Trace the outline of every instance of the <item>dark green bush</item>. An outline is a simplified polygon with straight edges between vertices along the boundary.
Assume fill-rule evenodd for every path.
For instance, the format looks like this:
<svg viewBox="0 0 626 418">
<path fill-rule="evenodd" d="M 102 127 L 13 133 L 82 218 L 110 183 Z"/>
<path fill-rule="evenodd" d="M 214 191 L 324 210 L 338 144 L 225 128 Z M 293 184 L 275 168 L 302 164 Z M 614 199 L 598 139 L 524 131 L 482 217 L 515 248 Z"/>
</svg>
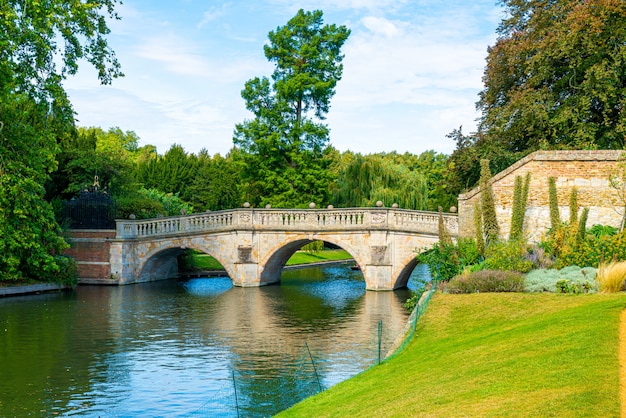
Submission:
<svg viewBox="0 0 626 418">
<path fill-rule="evenodd" d="M 426 264 L 429 268 L 432 278 L 438 281 L 445 281 L 459 274 L 468 266 L 479 263 L 479 255 L 475 240 L 471 238 L 460 238 L 457 243 L 448 244 L 441 242 L 435 243 L 431 249 L 424 253 L 418 255 L 419 262 Z"/>
<path fill-rule="evenodd" d="M 465 293 L 488 292 L 524 292 L 524 275 L 513 271 L 481 270 L 472 273 L 464 274 L 454 277 L 445 287 L 445 292 L 456 294 Z"/>
</svg>

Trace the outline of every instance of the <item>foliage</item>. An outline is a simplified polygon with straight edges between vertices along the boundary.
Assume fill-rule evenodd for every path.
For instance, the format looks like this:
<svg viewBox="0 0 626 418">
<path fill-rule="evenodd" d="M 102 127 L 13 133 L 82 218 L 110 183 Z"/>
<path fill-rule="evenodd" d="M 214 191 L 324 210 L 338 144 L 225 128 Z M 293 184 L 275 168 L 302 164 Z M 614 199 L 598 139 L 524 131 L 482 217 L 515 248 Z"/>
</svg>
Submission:
<svg viewBox="0 0 626 418">
<path fill-rule="evenodd" d="M 596 279 L 599 285 L 600 290 L 605 293 L 615 293 L 624 290 L 624 284 L 626 280 L 626 261 L 619 261 L 621 262 L 600 263 L 597 274 Z"/>
<path fill-rule="evenodd" d="M 421 279 L 413 282 L 416 286 L 416 288 L 411 290 L 409 298 L 403 303 L 403 307 L 411 313 L 418 305 L 422 296 L 423 296 L 425 292 L 429 290 L 433 284 L 429 277 L 429 280 Z"/>
<path fill-rule="evenodd" d="M 448 244 L 441 242 L 435 243 L 432 248 L 418 255 L 418 261 L 427 265 L 434 280 L 441 281 L 449 280 L 463 271 L 467 267 L 478 263 L 479 259 L 479 255 L 475 241 L 470 238 L 459 238 L 457 242 Z"/>
<path fill-rule="evenodd" d="M 441 169 L 443 162 L 431 153 L 424 153 L 418 157 L 408 154 L 400 155 L 395 152 L 365 155 L 348 152 L 342 154 L 338 163 L 337 180 L 331 184 L 331 200 L 338 207 L 372 207 L 379 200 L 389 207 L 396 202 L 401 208 L 423 210 L 429 208 L 428 204 L 434 200 L 435 191 L 431 189 L 430 178 L 436 184 L 431 187 L 437 187 L 437 170 Z M 432 162 L 433 166 L 423 167 L 421 161 L 423 157 Z M 441 194 L 437 199 L 443 199 Z"/>
<path fill-rule="evenodd" d="M 528 198 L 530 179 L 530 172 L 528 172 L 523 182 L 520 176 L 515 176 L 514 193 L 514 197 L 512 207 L 512 213 L 510 237 L 511 240 L 519 240 L 523 238 L 523 230 Z"/>
<path fill-rule="evenodd" d="M 137 165 L 137 180 L 147 189 L 157 189 L 165 193 L 178 194 L 182 196 L 186 196 L 187 188 L 195 174 L 195 154 L 188 155 L 182 146 L 174 143 L 165 154 Z"/>
<path fill-rule="evenodd" d="M 499 172 L 534 151 L 542 149 L 623 149 L 626 130 L 626 113 L 622 110 L 626 104 L 626 2 L 619 0 L 601 0 L 585 1 L 503 0 L 504 12 L 495 44 L 489 48 L 483 79 L 484 85 L 477 106 L 481 114 L 478 132 L 465 136 L 459 128 L 447 136 L 456 141 L 456 148 L 450 158 L 451 188 L 459 192 L 473 186 L 479 180 L 479 159 L 490 159 L 492 169 Z"/>
<path fill-rule="evenodd" d="M 234 144 L 241 151 L 238 155 L 242 164 L 242 183 L 243 197 L 255 206 L 270 203 L 276 207 L 307 205 L 311 201 L 321 204 L 327 200 L 328 186 L 331 180 L 327 170 L 331 161 L 326 157 L 329 130 L 321 121 L 325 119 L 336 84 L 340 80 L 343 70 L 341 48 L 351 32 L 345 26 L 323 25 L 323 15 L 321 11 L 306 12 L 301 10 L 283 26 L 269 33 L 269 43 L 264 46 L 265 57 L 276 65 L 272 76 L 273 84 L 267 77 L 250 79 L 242 92 L 248 110 L 253 113 L 254 119 L 235 125 Z"/>
<path fill-rule="evenodd" d="M 610 225 L 594 224 L 587 232 L 595 237 L 595 238 L 599 238 L 603 236 L 612 236 L 618 233 L 618 229 Z"/>
<path fill-rule="evenodd" d="M 56 151 L 55 139 L 49 127 L 55 122 L 46 117 L 44 106 L 21 94 L 17 94 L 0 101 L 0 276 L 4 280 L 15 281 L 27 278 L 48 280 L 61 270 L 54 254 L 60 254 L 68 246 L 60 235 L 60 229 L 55 220 L 52 205 L 44 200 L 45 189 L 43 185 L 48 178 L 48 174 L 54 167 L 54 158 Z"/>
<path fill-rule="evenodd" d="M 300 250 L 311 254 L 315 254 L 323 250 L 324 248 L 324 242 L 319 240 L 315 240 L 317 241 L 313 241 L 308 244 L 304 245 Z"/>
<path fill-rule="evenodd" d="M 569 225 L 573 228 L 578 228 L 578 192 L 576 187 L 573 187 L 570 194 L 570 199 L 569 203 L 570 215 Z"/>
<path fill-rule="evenodd" d="M 598 267 L 602 261 L 621 260 L 626 260 L 626 234 L 622 232 L 614 235 L 602 235 L 598 237 L 591 234 L 587 234 L 584 240 L 574 240 L 568 239 L 568 245 L 563 245 L 561 250 L 557 256 L 557 266 L 580 265 Z M 546 248 L 550 248 L 552 238 L 545 241 Z M 570 228 L 562 228 L 567 232 Z"/>
<path fill-rule="evenodd" d="M 581 284 L 564 279 L 560 279 L 562 280 L 557 281 L 556 285 L 557 293 L 570 293 L 574 294 L 587 293 L 592 292 L 594 284 L 588 281 L 585 281 Z"/>
<path fill-rule="evenodd" d="M 137 152 L 139 139 L 135 133 L 131 131 L 124 132 L 119 128 L 111 128 L 106 132 L 97 127 L 85 128 L 79 127 L 59 139 L 60 153 L 57 157 L 59 169 L 51 175 L 51 179 L 46 183 L 47 197 L 52 198 L 57 197 L 67 200 L 77 195 L 82 190 L 94 183 L 94 176 L 98 176 L 100 186 L 116 197 L 136 187 L 133 175 L 135 153 Z"/>
<path fill-rule="evenodd" d="M 149 189 L 141 188 L 133 193 L 128 193 L 117 200 L 117 218 L 128 218 L 131 214 L 136 216 L 137 219 L 155 218 L 161 216 L 177 216 L 184 213 L 189 214 L 193 213 L 193 207 L 179 198 L 177 194 L 165 193 L 157 189 Z"/>
<path fill-rule="evenodd" d="M 450 280 L 444 288 L 444 292 L 455 294 L 464 293 L 499 292 L 522 292 L 524 289 L 524 275 L 520 273 L 512 271 L 490 270 L 482 270 L 474 272 L 461 274 Z"/>
<path fill-rule="evenodd" d="M 67 2 L 56 0 L 47 2 L 7 0 L 0 3 L 0 40 L 2 44 L 0 51 L 0 85 L 5 92 L 21 93 L 38 103 L 50 105 L 47 110 L 70 125 L 73 125 L 73 113 L 62 84 L 64 79 L 77 73 L 79 61 L 85 60 L 94 66 L 98 72 L 98 78 L 104 84 L 109 84 L 112 79 L 121 75 L 119 64 L 105 37 L 109 32 L 107 17 L 117 19 L 114 9 L 117 0 L 101 0 L 86 2 Z"/>
<path fill-rule="evenodd" d="M 106 16 L 116 17 L 113 8 L 116 0 L 103 0 L 92 2 L 65 2 L 56 0 L 47 2 L 10 0 L 0 2 L 0 234 L 0 275 L 5 280 L 20 280 L 24 278 L 34 278 L 48 280 L 66 280 L 59 277 L 62 260 L 55 257 L 68 246 L 59 235 L 60 229 L 54 218 L 52 206 L 44 200 L 45 190 L 43 186 L 56 166 L 55 157 L 58 152 L 57 139 L 73 129 L 74 115 L 63 86 L 63 79 L 77 72 L 79 60 L 86 60 L 96 67 L 100 81 L 108 84 L 112 78 L 120 75 L 119 66 L 105 39 L 108 30 Z M 105 15 L 101 14 L 101 9 L 106 9 Z"/>
<path fill-rule="evenodd" d="M 78 266 L 76 260 L 71 257 L 60 255 L 54 255 L 55 262 L 59 267 L 59 271 L 51 271 L 48 276 L 41 276 L 39 277 L 53 282 L 71 286 L 75 286 L 78 282 L 79 273 L 78 272 Z"/>
<path fill-rule="evenodd" d="M 475 238 L 477 246 L 477 251 L 480 256 L 484 258 L 485 250 L 485 244 L 483 231 L 482 214 L 480 207 L 477 201 L 474 205 L 474 212 L 473 214 L 475 230 Z"/>
<path fill-rule="evenodd" d="M 497 241 L 499 236 L 499 227 L 495 210 L 495 205 L 492 187 L 490 182 L 491 174 L 489 167 L 489 160 L 482 159 L 481 162 L 481 175 L 480 179 L 481 201 L 481 211 L 483 219 L 483 226 L 485 241 L 485 246 L 488 247 L 493 242 Z"/>
<path fill-rule="evenodd" d="M 569 266 L 560 270 L 554 269 L 540 269 L 534 270 L 526 274 L 524 285 L 527 292 L 575 293 L 585 292 L 586 293 L 597 291 L 597 285 L 595 281 L 597 270 L 592 267 L 581 268 L 577 266 Z"/>
<path fill-rule="evenodd" d="M 442 208 L 439 206 L 438 217 L 438 237 L 440 242 L 446 245 L 452 245 L 452 238 L 445 224 L 443 216 Z"/>
<path fill-rule="evenodd" d="M 550 268 L 554 265 L 555 257 L 551 254 L 545 251 L 541 244 L 534 244 L 526 247 L 526 253 L 525 257 L 531 262 L 534 269 L 543 269 Z"/>
<path fill-rule="evenodd" d="M 579 220 L 578 223 L 578 231 L 577 238 L 578 242 L 579 242 L 585 239 L 586 233 L 586 227 L 589 213 L 589 209 L 588 207 L 584 207 Z"/>
<path fill-rule="evenodd" d="M 485 86 L 480 95 L 478 106 L 482 112 L 481 131 L 492 141 L 498 142 L 506 151 L 535 150 L 542 148 L 559 149 L 623 149 L 626 130 L 626 117 L 622 111 L 625 104 L 626 59 L 626 3 L 618 0 L 603 0 L 585 1 L 565 0 L 548 2 L 540 0 L 502 0 L 506 14 L 498 29 L 499 36 L 495 45 L 489 49 L 484 77 Z"/>
<path fill-rule="evenodd" d="M 501 241 L 493 242 L 486 250 L 485 259 L 481 265 L 486 269 L 506 271 L 515 271 L 525 273 L 529 271 L 533 268 L 533 263 L 529 260 L 525 243 L 520 240 L 512 240 L 508 241 Z"/>
<path fill-rule="evenodd" d="M 198 211 L 214 210 L 224 210 L 239 207 L 241 204 L 238 187 L 240 180 L 239 171 L 231 156 L 221 157 L 218 153 L 211 158 L 204 149 L 198 154 L 196 165 L 189 180 L 189 184 L 186 188 L 186 193 L 185 200 L 189 201 Z"/>
</svg>

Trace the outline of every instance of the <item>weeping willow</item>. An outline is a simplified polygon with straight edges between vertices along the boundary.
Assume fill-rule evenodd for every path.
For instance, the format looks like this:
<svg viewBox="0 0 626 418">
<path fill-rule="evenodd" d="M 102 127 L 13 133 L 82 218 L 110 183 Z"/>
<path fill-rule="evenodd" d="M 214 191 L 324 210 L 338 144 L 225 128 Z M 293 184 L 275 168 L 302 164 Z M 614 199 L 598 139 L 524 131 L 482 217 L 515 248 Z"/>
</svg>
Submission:
<svg viewBox="0 0 626 418">
<path fill-rule="evenodd" d="M 412 170 L 408 167 L 392 158 L 387 158 L 386 154 L 376 154 L 368 155 L 354 154 L 343 165 L 338 174 L 338 178 L 332 189 L 332 195 L 334 204 L 339 207 L 363 207 L 374 206 L 379 199 L 386 206 L 390 206 L 394 203 L 398 204 L 400 208 L 420 210 L 427 210 L 428 200 L 428 184 L 427 177 L 416 170 Z"/>
</svg>

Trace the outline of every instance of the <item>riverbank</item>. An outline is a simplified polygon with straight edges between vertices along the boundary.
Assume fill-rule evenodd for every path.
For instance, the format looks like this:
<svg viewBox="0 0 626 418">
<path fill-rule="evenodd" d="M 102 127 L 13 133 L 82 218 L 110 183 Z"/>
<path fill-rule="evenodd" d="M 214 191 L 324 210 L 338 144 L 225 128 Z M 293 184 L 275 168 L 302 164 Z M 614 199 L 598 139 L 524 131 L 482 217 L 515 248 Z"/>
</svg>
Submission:
<svg viewBox="0 0 626 418">
<path fill-rule="evenodd" d="M 71 289 L 71 287 L 66 285 L 62 285 L 51 283 L 38 283 L 34 284 L 25 284 L 14 286 L 0 286 L 0 297 L 11 296 L 17 296 L 31 294 L 37 294 L 47 292 L 66 290 Z"/>
<path fill-rule="evenodd" d="M 278 416 L 512 416 L 620 416 L 619 336 L 620 316 L 626 307 L 626 294 L 558 295 L 552 294 L 498 293 L 462 295 L 435 294 L 417 327 L 416 336 L 399 355 L 293 407 Z"/>
</svg>

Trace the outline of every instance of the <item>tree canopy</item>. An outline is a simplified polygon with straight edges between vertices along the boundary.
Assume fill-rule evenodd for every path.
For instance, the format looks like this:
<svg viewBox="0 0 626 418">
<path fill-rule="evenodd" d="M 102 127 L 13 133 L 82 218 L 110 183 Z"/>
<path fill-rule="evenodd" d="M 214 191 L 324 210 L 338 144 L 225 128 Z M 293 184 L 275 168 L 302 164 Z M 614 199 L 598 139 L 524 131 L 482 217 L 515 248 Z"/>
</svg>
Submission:
<svg viewBox="0 0 626 418">
<path fill-rule="evenodd" d="M 503 0 L 507 17 L 499 24 L 497 44 L 490 48 L 484 77 L 485 87 L 480 95 L 479 108 L 482 112 L 481 129 L 491 141 L 497 141 L 509 152 L 532 151 L 540 148 L 611 149 L 622 149 L 626 143 L 626 113 L 622 110 L 626 104 L 626 4 L 623 0 L 560 0 L 547 2 L 542 0 Z"/>
<path fill-rule="evenodd" d="M 329 161 L 324 155 L 329 139 L 329 130 L 322 122 L 328 112 L 336 84 L 340 80 L 343 70 L 341 48 L 351 32 L 344 26 L 324 25 L 322 11 L 307 12 L 300 10 L 287 24 L 269 33 L 269 44 L 264 47 L 265 57 L 276 65 L 271 81 L 266 77 L 257 77 L 246 82 L 242 95 L 246 103 L 246 107 L 255 117 L 235 126 L 234 143 L 241 151 L 238 155 L 243 163 L 243 195 L 255 205 L 270 203 L 276 206 L 298 206 L 313 201 L 320 203 L 326 201 L 329 178 L 327 172 Z"/>
<path fill-rule="evenodd" d="M 114 11 L 115 0 L 98 0 L 83 2 L 54 0 L 44 2 L 29 0 L 5 0 L 0 3 L 0 237 L 0 276 L 5 280 L 18 280 L 26 277 L 53 280 L 66 280 L 63 275 L 69 270 L 60 266 L 64 261 L 57 256 L 67 246 L 59 234 L 59 228 L 54 218 L 52 207 L 44 198 L 44 185 L 52 171 L 56 168 L 57 140 L 74 128 L 74 114 L 62 84 L 66 76 L 76 74 L 80 60 L 89 61 L 97 70 L 101 82 L 108 83 L 121 74 L 119 65 L 105 38 L 109 31 L 106 21 L 107 17 L 118 18 Z"/>
<path fill-rule="evenodd" d="M 497 29 L 498 36 L 496 44 L 489 48 L 483 80 L 484 84 L 477 106 L 481 113 L 478 133 L 464 136 L 459 129 L 449 134 L 458 144 L 449 162 L 454 186 L 458 191 L 476 184 L 480 173 L 479 163 L 481 159 L 489 159 L 492 171 L 498 172 L 531 152 L 541 149 L 623 149 L 626 143 L 626 4 L 623 0 L 501 0 L 506 15 Z"/>
</svg>

